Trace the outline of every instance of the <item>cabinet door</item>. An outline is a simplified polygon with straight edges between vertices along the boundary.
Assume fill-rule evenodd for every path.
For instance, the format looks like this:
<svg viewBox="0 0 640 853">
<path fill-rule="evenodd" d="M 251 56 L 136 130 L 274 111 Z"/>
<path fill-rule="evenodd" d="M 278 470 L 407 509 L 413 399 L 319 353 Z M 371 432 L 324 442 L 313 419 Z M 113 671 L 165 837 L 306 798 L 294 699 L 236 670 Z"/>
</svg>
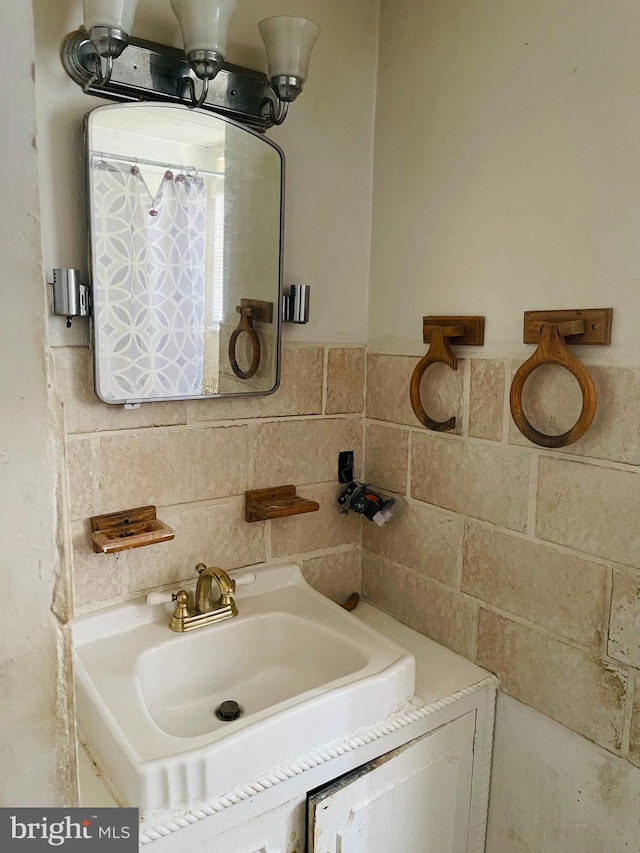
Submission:
<svg viewBox="0 0 640 853">
<path fill-rule="evenodd" d="M 286 802 L 271 810 L 253 817 L 243 823 L 214 836 L 205 838 L 195 845 L 186 846 L 180 832 L 158 842 L 165 853 L 233 853 L 304 853 L 306 840 L 306 800 L 304 794 L 300 794 L 296 799 Z M 171 839 L 175 839 L 172 847 L 167 844 Z"/>
<path fill-rule="evenodd" d="M 471 712 L 363 766 L 308 796 L 309 853 L 439 853 L 464 853 L 467 849 L 475 723 L 475 712 Z"/>
</svg>

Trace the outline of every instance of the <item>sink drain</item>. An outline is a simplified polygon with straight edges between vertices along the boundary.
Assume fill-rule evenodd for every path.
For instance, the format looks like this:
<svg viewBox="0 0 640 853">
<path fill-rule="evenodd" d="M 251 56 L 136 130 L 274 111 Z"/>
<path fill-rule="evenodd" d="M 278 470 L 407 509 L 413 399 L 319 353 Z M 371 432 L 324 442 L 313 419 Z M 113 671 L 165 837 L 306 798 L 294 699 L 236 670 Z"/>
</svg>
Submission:
<svg viewBox="0 0 640 853">
<path fill-rule="evenodd" d="M 215 713 L 216 717 L 222 721 L 233 721 L 237 719 L 242 715 L 243 711 L 242 707 L 234 700 L 225 700 L 216 708 Z"/>
</svg>

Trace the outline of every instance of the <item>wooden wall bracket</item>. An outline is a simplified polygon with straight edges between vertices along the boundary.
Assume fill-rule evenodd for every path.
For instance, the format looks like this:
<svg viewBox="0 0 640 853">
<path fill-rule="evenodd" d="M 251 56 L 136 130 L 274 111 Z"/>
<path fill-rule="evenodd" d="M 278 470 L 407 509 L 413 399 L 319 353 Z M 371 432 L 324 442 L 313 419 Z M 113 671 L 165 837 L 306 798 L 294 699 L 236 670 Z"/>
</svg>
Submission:
<svg viewBox="0 0 640 853">
<path fill-rule="evenodd" d="M 458 364 L 457 359 L 451 349 L 449 340 L 454 338 L 456 343 L 468 345 L 482 346 L 484 342 L 484 316 L 461 316 L 423 316 L 423 341 L 430 344 L 429 350 L 419 362 L 413 372 L 410 383 L 410 397 L 412 409 L 420 422 L 429 429 L 435 431 L 449 431 L 455 428 L 456 418 L 452 417 L 444 421 L 436 421 L 427 414 L 421 399 L 421 381 L 428 367 L 437 362 L 445 364 L 455 371 Z"/>
<path fill-rule="evenodd" d="M 251 316 L 253 321 L 268 323 L 273 323 L 273 302 L 269 301 L 241 298 L 240 309 L 252 308 Z"/>
<path fill-rule="evenodd" d="M 293 484 L 271 488 L 245 491 L 245 521 L 250 522 L 261 521 L 295 515 L 319 510 L 319 503 L 315 501 L 296 495 L 296 488 Z"/>
<path fill-rule="evenodd" d="M 524 343 L 538 343 L 537 348 L 531 357 L 520 366 L 513 379 L 510 391 L 510 408 L 513 419 L 520 432 L 533 443 L 548 448 L 559 448 L 570 444 L 582 437 L 592 424 L 597 408 L 597 397 L 592 378 L 586 368 L 568 352 L 564 338 L 571 337 L 570 343 L 605 345 L 611 344 L 612 309 L 589 309 L 584 310 L 545 312 L 525 312 L 524 329 Z M 522 396 L 525 383 L 533 371 L 545 364 L 556 364 L 568 370 L 578 381 L 583 397 L 581 413 L 575 424 L 562 434 L 548 435 L 537 430 L 528 420 L 523 409 Z"/>
<path fill-rule="evenodd" d="M 584 332 L 571 335 L 571 345 L 610 345 L 611 341 L 612 317 L 613 309 L 609 308 L 602 309 L 563 310 L 553 311 L 528 311 L 524 312 L 523 342 L 527 344 L 538 344 L 539 342 L 543 323 L 562 323 L 574 320 L 582 320 L 584 324 Z"/>
<path fill-rule="evenodd" d="M 112 553 L 153 544 L 173 539 L 175 535 L 173 529 L 156 518 L 156 506 L 145 506 L 114 513 L 91 517 L 92 542 L 94 553 Z"/>
<path fill-rule="evenodd" d="M 456 344 L 480 346 L 484 345 L 484 326 L 485 320 L 484 316 L 467 316 L 453 315 L 451 316 L 427 316 L 423 317 L 423 342 L 428 344 L 431 340 L 433 327 L 451 327 L 462 326 L 463 330 L 461 334 L 455 334 Z"/>
</svg>

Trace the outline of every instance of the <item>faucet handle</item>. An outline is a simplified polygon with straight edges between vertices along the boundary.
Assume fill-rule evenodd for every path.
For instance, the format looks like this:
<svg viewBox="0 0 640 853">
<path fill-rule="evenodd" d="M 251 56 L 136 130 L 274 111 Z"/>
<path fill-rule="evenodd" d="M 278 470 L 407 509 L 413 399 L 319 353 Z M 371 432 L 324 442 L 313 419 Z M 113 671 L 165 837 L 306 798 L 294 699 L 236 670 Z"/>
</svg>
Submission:
<svg viewBox="0 0 640 853">
<path fill-rule="evenodd" d="M 153 606 L 171 602 L 176 600 L 176 595 L 169 592 L 149 592 L 146 597 L 146 604 Z"/>
<path fill-rule="evenodd" d="M 173 595 L 173 599 L 177 602 L 175 610 L 169 624 L 171 630 L 181 632 L 185 630 L 185 622 L 191 614 L 188 604 L 189 597 L 187 591 L 183 590 L 179 590 L 176 594 Z"/>
<path fill-rule="evenodd" d="M 223 569 L 219 569 L 215 572 L 221 594 L 221 602 L 224 606 L 230 603 L 231 596 L 235 593 L 236 587 L 236 581 L 229 577 L 229 576 Z"/>
</svg>

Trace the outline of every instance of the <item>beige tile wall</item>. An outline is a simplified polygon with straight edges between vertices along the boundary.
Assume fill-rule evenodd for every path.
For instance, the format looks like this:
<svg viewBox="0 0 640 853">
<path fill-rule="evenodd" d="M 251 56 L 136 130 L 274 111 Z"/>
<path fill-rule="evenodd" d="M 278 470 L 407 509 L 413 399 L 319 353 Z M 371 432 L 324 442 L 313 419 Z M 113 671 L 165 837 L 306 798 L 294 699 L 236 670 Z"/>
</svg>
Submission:
<svg viewBox="0 0 640 853">
<path fill-rule="evenodd" d="M 275 394 L 263 397 L 150 404 L 133 411 L 101 403 L 91 390 L 90 352 L 83 347 L 54 349 L 58 395 L 62 399 L 66 429 L 66 456 L 70 498 L 69 523 L 76 613 L 140 595 L 148 590 L 194 577 L 195 563 L 202 561 L 231 569 L 268 561 L 295 559 L 314 586 L 337 600 L 360 590 L 361 518 L 341 515 L 338 506 L 337 462 L 339 450 L 354 450 L 362 467 L 365 353 L 363 348 L 292 345 L 283 347 L 281 387 Z M 157 515 L 175 530 L 175 540 L 108 556 L 94 553 L 90 544 L 90 516 L 150 504 L 157 506 Z M 244 519 L 244 492 L 248 489 L 290 484 L 296 485 L 300 494 L 320 501 L 320 511 L 290 518 L 248 524 Z"/>
<path fill-rule="evenodd" d="M 598 414 L 584 439 L 562 450 L 546 450 L 529 443 L 512 424 L 508 406 L 509 383 L 518 365 L 509 359 L 461 359 L 458 374 L 434 376 L 422 388 L 426 409 L 436 420 L 456 415 L 456 432 L 449 434 L 429 432 L 415 418 L 409 404 L 409 381 L 417 358 L 371 353 L 368 358 L 365 451 L 367 481 L 400 495 L 404 510 L 389 526 L 380 529 L 364 524 L 362 586 L 365 597 L 406 623 L 499 674 L 503 691 L 640 767 L 640 397 L 640 370 L 598 366 L 591 369 L 598 395 Z M 525 403 L 528 417 L 541 431 L 552 432 L 566 430 L 579 415 L 580 398 L 567 371 L 541 370 L 527 383 Z"/>
<path fill-rule="evenodd" d="M 592 428 L 580 442 L 556 452 L 529 444 L 512 425 L 508 409 L 508 384 L 517 366 L 508 359 L 461 360 L 459 372 L 429 370 L 422 389 L 430 416 L 440 420 L 456 414 L 456 430 L 450 434 L 428 432 L 418 423 L 409 404 L 408 387 L 417 358 L 365 353 L 363 348 L 291 344 L 284 347 L 281 388 L 271 397 L 154 404 L 131 411 L 102 404 L 90 391 L 89 353 L 83 348 L 55 349 L 58 392 L 64 404 L 75 608 L 81 612 L 189 578 L 197 561 L 215 562 L 228 569 L 291 558 L 299 562 L 307 579 L 320 591 L 337 600 L 356 591 L 412 627 L 499 674 L 504 691 L 639 767 L 640 763 L 640 528 L 637 519 L 640 496 L 640 370 L 593 367 L 600 407 Z M 89 516 L 150 503 L 177 533 L 173 541 L 109 556 L 94 554 L 89 543 Z M 383 529 L 337 511 L 337 453 L 348 448 L 356 450 L 356 475 L 399 497 L 398 513 Z M 244 522 L 244 490 L 288 483 L 321 503 L 318 513 L 254 524 Z M 537 377 L 527 394 L 528 416 L 542 430 L 565 429 L 575 416 L 574 390 L 563 375 L 547 372 Z"/>
</svg>

